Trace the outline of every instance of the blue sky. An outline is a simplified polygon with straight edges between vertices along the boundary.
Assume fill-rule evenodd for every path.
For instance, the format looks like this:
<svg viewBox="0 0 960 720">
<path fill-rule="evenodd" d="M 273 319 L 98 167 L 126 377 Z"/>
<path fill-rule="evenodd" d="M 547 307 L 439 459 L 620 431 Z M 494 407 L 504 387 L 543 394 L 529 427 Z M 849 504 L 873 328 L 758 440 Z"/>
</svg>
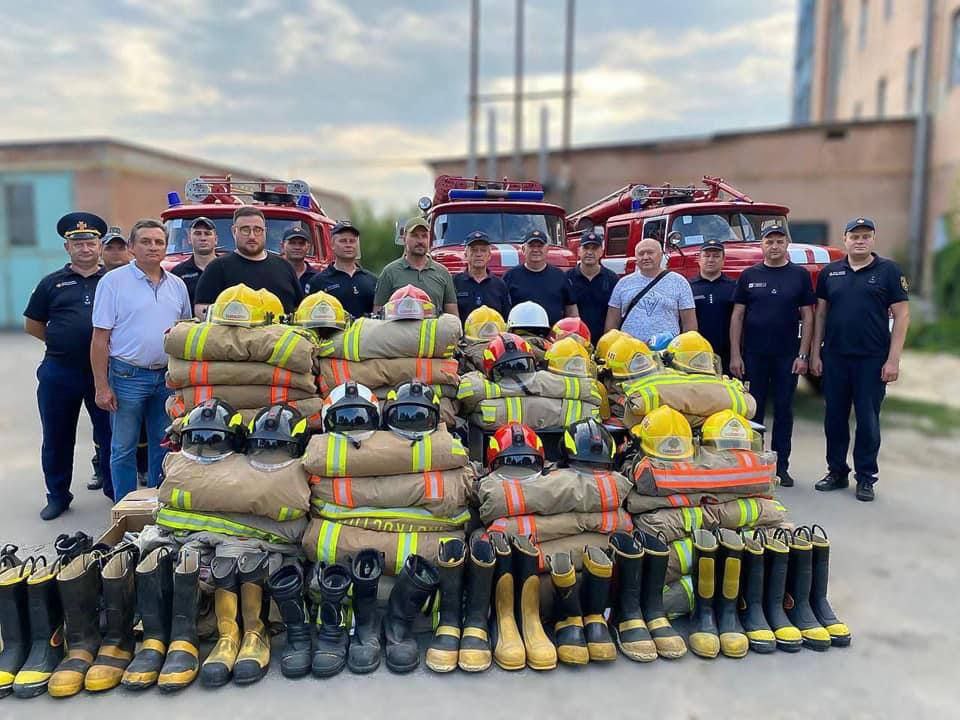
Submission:
<svg viewBox="0 0 960 720">
<path fill-rule="evenodd" d="M 7 111 L 0 116 L 0 141 L 104 135 L 268 173 L 300 177 L 384 207 L 408 205 L 430 190 L 430 176 L 421 159 L 465 152 L 469 4 L 467 0 L 388 2 L 381 0 L 237 0 L 215 3 L 198 0 L 117 0 L 110 2 L 8 5 L 0 45 L 0 97 Z M 573 144 L 612 142 L 782 124 L 788 120 L 797 0 L 578 0 Z M 558 89 L 562 79 L 564 1 L 526 0 L 526 64 L 528 90 Z M 481 92 L 510 91 L 513 83 L 513 0 L 481 0 Z M 500 149 L 512 148 L 511 105 L 497 105 Z M 529 103 L 525 112 L 525 145 L 538 142 L 539 103 Z M 560 105 L 551 104 L 551 143 L 560 142 Z M 481 152 L 486 147 L 484 119 L 479 129 Z"/>
</svg>

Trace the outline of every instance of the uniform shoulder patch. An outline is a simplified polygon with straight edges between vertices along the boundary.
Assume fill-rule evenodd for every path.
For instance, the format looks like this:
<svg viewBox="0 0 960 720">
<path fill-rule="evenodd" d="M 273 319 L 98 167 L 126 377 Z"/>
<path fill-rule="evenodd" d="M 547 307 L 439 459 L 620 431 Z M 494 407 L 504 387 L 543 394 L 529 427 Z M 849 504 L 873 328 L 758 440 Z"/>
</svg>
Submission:
<svg viewBox="0 0 960 720">
<path fill-rule="evenodd" d="M 905 276 L 901 274 L 900 278 L 900 282 L 902 289 L 906 292 L 910 291 L 909 290 L 909 284 Z"/>
</svg>

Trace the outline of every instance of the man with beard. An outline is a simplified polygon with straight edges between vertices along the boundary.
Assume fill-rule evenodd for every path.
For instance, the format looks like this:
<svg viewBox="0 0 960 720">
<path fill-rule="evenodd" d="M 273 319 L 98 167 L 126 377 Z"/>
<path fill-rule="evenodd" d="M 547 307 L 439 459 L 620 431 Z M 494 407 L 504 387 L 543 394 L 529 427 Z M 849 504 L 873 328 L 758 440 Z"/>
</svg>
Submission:
<svg viewBox="0 0 960 720">
<path fill-rule="evenodd" d="M 447 269 L 429 257 L 429 225 L 423 217 L 414 217 L 407 221 L 404 228 L 404 255 L 388 264 L 382 271 L 376 289 L 374 300 L 374 311 L 380 310 L 396 290 L 409 284 L 422 290 L 428 294 L 435 307 L 442 308 L 443 312 L 458 315 L 456 292 L 452 277 Z"/>
<path fill-rule="evenodd" d="M 215 258 L 215 251 L 217 244 L 217 237 L 215 224 L 208 218 L 202 216 L 193 220 L 190 226 L 188 239 L 192 249 L 191 257 L 172 268 L 171 272 L 181 278 L 187 287 L 192 307 L 195 302 L 196 288 L 203 271 Z"/>
<path fill-rule="evenodd" d="M 304 288 L 306 294 L 322 291 L 336 297 L 350 315 L 356 318 L 372 313 L 377 282 L 377 276 L 361 267 L 358 261 L 360 254 L 360 231 L 348 220 L 341 220 L 334 225 L 331 231 L 331 243 L 334 260 L 328 267 L 314 275 Z"/>
</svg>

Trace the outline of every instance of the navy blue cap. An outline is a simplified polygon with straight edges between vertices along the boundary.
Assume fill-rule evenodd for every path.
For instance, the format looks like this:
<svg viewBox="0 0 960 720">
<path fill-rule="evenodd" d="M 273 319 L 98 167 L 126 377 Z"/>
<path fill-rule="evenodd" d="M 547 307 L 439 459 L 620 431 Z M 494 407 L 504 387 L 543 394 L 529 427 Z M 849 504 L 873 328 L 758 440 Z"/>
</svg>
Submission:
<svg viewBox="0 0 960 720">
<path fill-rule="evenodd" d="M 57 233 L 66 240 L 95 239 L 100 239 L 107 233 L 108 229 L 107 223 L 100 217 L 92 213 L 86 212 L 72 212 L 61 217 L 57 224 Z"/>
<path fill-rule="evenodd" d="M 309 241 L 311 236 L 308 230 L 299 225 L 295 225 L 285 231 L 282 237 L 282 241 L 285 242 L 293 238 L 302 238 Z"/>
<path fill-rule="evenodd" d="M 491 242 L 490 238 L 485 232 L 478 230 L 472 232 L 467 236 L 465 244 L 467 246 L 476 243 L 481 243 L 490 244 Z"/>
<path fill-rule="evenodd" d="M 125 247 L 127 244 L 126 236 L 125 238 L 120 227 L 111 226 L 106 234 L 102 237 L 102 245 L 105 246 L 114 241 L 120 241 Z"/>
<path fill-rule="evenodd" d="M 524 244 L 531 242 L 538 242 L 546 244 L 548 240 L 546 234 L 542 231 L 538 229 L 529 231 L 524 237 L 523 240 Z"/>
<path fill-rule="evenodd" d="M 359 237 L 360 233 L 359 229 L 354 226 L 350 220 L 343 219 L 345 220 L 340 220 L 331 228 L 331 235 L 337 234 L 341 232 L 348 231 L 354 233 Z"/>
<path fill-rule="evenodd" d="M 722 251 L 720 252 L 725 252 L 725 248 L 723 242 L 717 238 L 708 238 L 702 243 L 700 251 L 708 249 L 714 249 Z"/>
<path fill-rule="evenodd" d="M 592 245 L 596 245 L 603 246 L 603 240 L 602 236 L 592 231 L 581 236 L 580 243 L 581 246 Z"/>
<path fill-rule="evenodd" d="M 859 217 L 850 220 L 846 225 L 844 232 L 846 233 L 858 228 L 863 227 L 873 231 L 876 230 L 875 224 L 872 219 L 864 217 Z"/>
<path fill-rule="evenodd" d="M 216 231 L 216 227 L 213 221 L 208 218 L 204 216 L 199 216 L 192 221 L 190 225 L 191 230 L 196 227 L 201 225 L 205 225 L 210 229 Z"/>
<path fill-rule="evenodd" d="M 761 234 L 761 240 L 772 234 L 781 234 L 785 236 L 790 237 L 789 236 L 785 227 L 779 224 L 775 224 L 768 227 L 763 230 Z"/>
</svg>

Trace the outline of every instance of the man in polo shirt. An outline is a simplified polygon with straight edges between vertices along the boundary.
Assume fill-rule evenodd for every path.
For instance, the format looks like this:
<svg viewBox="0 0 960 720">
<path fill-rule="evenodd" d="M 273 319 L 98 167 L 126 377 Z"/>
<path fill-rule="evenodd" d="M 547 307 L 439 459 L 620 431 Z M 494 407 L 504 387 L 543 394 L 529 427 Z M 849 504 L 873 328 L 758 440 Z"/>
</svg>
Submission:
<svg viewBox="0 0 960 720">
<path fill-rule="evenodd" d="M 285 231 L 282 237 L 281 246 L 281 252 L 283 256 L 293 269 L 305 294 L 317 271 L 305 260 L 312 247 L 312 241 L 309 232 L 298 223 Z"/>
<path fill-rule="evenodd" d="M 455 288 L 449 271 L 429 256 L 429 226 L 423 217 L 414 217 L 407 221 L 404 227 L 404 255 L 388 264 L 382 271 L 375 291 L 374 310 L 379 311 L 396 290 L 409 284 L 426 292 L 435 306 L 442 309 L 444 313 L 458 314 Z"/>
<path fill-rule="evenodd" d="M 578 252 L 579 262 L 577 266 L 568 271 L 566 275 L 576 301 L 580 318 L 584 321 L 589 329 L 594 343 L 603 335 L 608 304 L 613 290 L 619 280 L 616 273 L 600 264 L 604 249 L 602 236 L 592 231 L 581 236 Z"/>
<path fill-rule="evenodd" d="M 503 278 L 509 292 L 513 304 L 529 301 L 539 304 L 547 313 L 550 326 L 565 317 L 578 317 L 578 311 L 572 290 L 565 273 L 547 262 L 547 236 L 543 231 L 536 229 L 528 232 L 523 238 L 524 263 L 508 271 Z"/>
<path fill-rule="evenodd" d="M 161 263 L 166 254 L 167 236 L 163 223 L 147 218 L 134 224 L 129 243 L 134 261 L 105 275 L 97 288 L 93 309 L 93 336 L 90 352 L 96 389 L 96 403 L 101 409 L 112 412 L 112 437 L 110 463 L 115 497 L 118 501 L 137 487 L 136 451 L 142 422 L 146 421 L 148 440 L 148 486 L 155 487 L 159 484 L 161 466 L 166 449 L 161 447 L 168 421 L 164 404 L 171 392 L 164 384 L 167 358 L 163 345 L 164 333 L 179 320 L 191 318 L 192 314 L 187 288 L 180 278 L 163 270 Z"/>
<path fill-rule="evenodd" d="M 336 297 L 351 316 L 358 317 L 369 315 L 373 310 L 375 292 L 377 284 L 377 276 L 361 267 L 358 261 L 360 254 L 360 231 L 348 220 L 341 220 L 332 227 L 331 234 L 331 245 L 335 261 L 322 271 L 315 274 L 304 288 L 306 294 L 321 291 Z"/>
<path fill-rule="evenodd" d="M 696 308 L 698 330 L 705 339 L 709 341 L 715 353 L 721 358 L 723 372 L 729 374 L 730 355 L 729 332 L 736 282 L 722 273 L 725 251 L 723 242 L 715 238 L 709 238 L 701 245 L 698 257 L 699 275 L 690 281 Z"/>
<path fill-rule="evenodd" d="M 217 242 L 216 226 L 208 217 L 200 216 L 193 220 L 190 226 L 188 239 L 192 250 L 191 256 L 171 269 L 172 273 L 183 280 L 187 288 L 192 307 L 195 300 L 196 287 L 204 270 L 216 257 L 215 253 Z"/>
<path fill-rule="evenodd" d="M 453 276 L 460 319 L 463 323 L 472 311 L 481 306 L 486 306 L 497 311 L 502 317 L 506 318 L 511 308 L 511 303 L 509 293 L 503 280 L 490 274 L 487 269 L 491 256 L 491 243 L 487 234 L 478 229 L 467 236 L 465 244 L 465 257 L 468 269 Z"/>
<path fill-rule="evenodd" d="M 819 491 L 831 491 L 848 487 L 849 416 L 852 404 L 856 419 L 856 433 L 853 452 L 857 500 L 873 501 L 878 471 L 877 458 L 881 443 L 879 415 L 887 383 L 898 380 L 901 354 L 909 324 L 908 282 L 897 264 L 875 254 L 876 226 L 870 218 L 852 219 L 845 228 L 844 241 L 848 256 L 825 266 L 818 278 L 816 319 L 810 366 L 811 373 L 823 376 L 827 473 L 815 486 Z M 891 313 L 893 317 L 892 334 L 888 323 Z"/>
<path fill-rule="evenodd" d="M 92 213 L 76 212 L 63 216 L 58 223 L 56 232 L 64 238 L 64 247 L 70 259 L 68 264 L 43 278 L 32 293 L 24 314 L 24 330 L 45 344 L 45 355 L 37 371 L 38 384 L 37 397 L 42 429 L 41 461 L 47 492 L 47 503 L 41 512 L 42 520 L 51 520 L 66 512 L 72 500 L 71 487 L 77 424 L 81 405 L 85 406 L 93 427 L 93 435 L 103 473 L 103 493 L 112 500 L 113 490 L 109 469 L 110 421 L 108 412 L 97 407 L 89 351 L 92 328 L 92 316 L 96 287 L 106 272 L 99 264 L 101 238 L 107 231 L 106 222 Z"/>
</svg>

